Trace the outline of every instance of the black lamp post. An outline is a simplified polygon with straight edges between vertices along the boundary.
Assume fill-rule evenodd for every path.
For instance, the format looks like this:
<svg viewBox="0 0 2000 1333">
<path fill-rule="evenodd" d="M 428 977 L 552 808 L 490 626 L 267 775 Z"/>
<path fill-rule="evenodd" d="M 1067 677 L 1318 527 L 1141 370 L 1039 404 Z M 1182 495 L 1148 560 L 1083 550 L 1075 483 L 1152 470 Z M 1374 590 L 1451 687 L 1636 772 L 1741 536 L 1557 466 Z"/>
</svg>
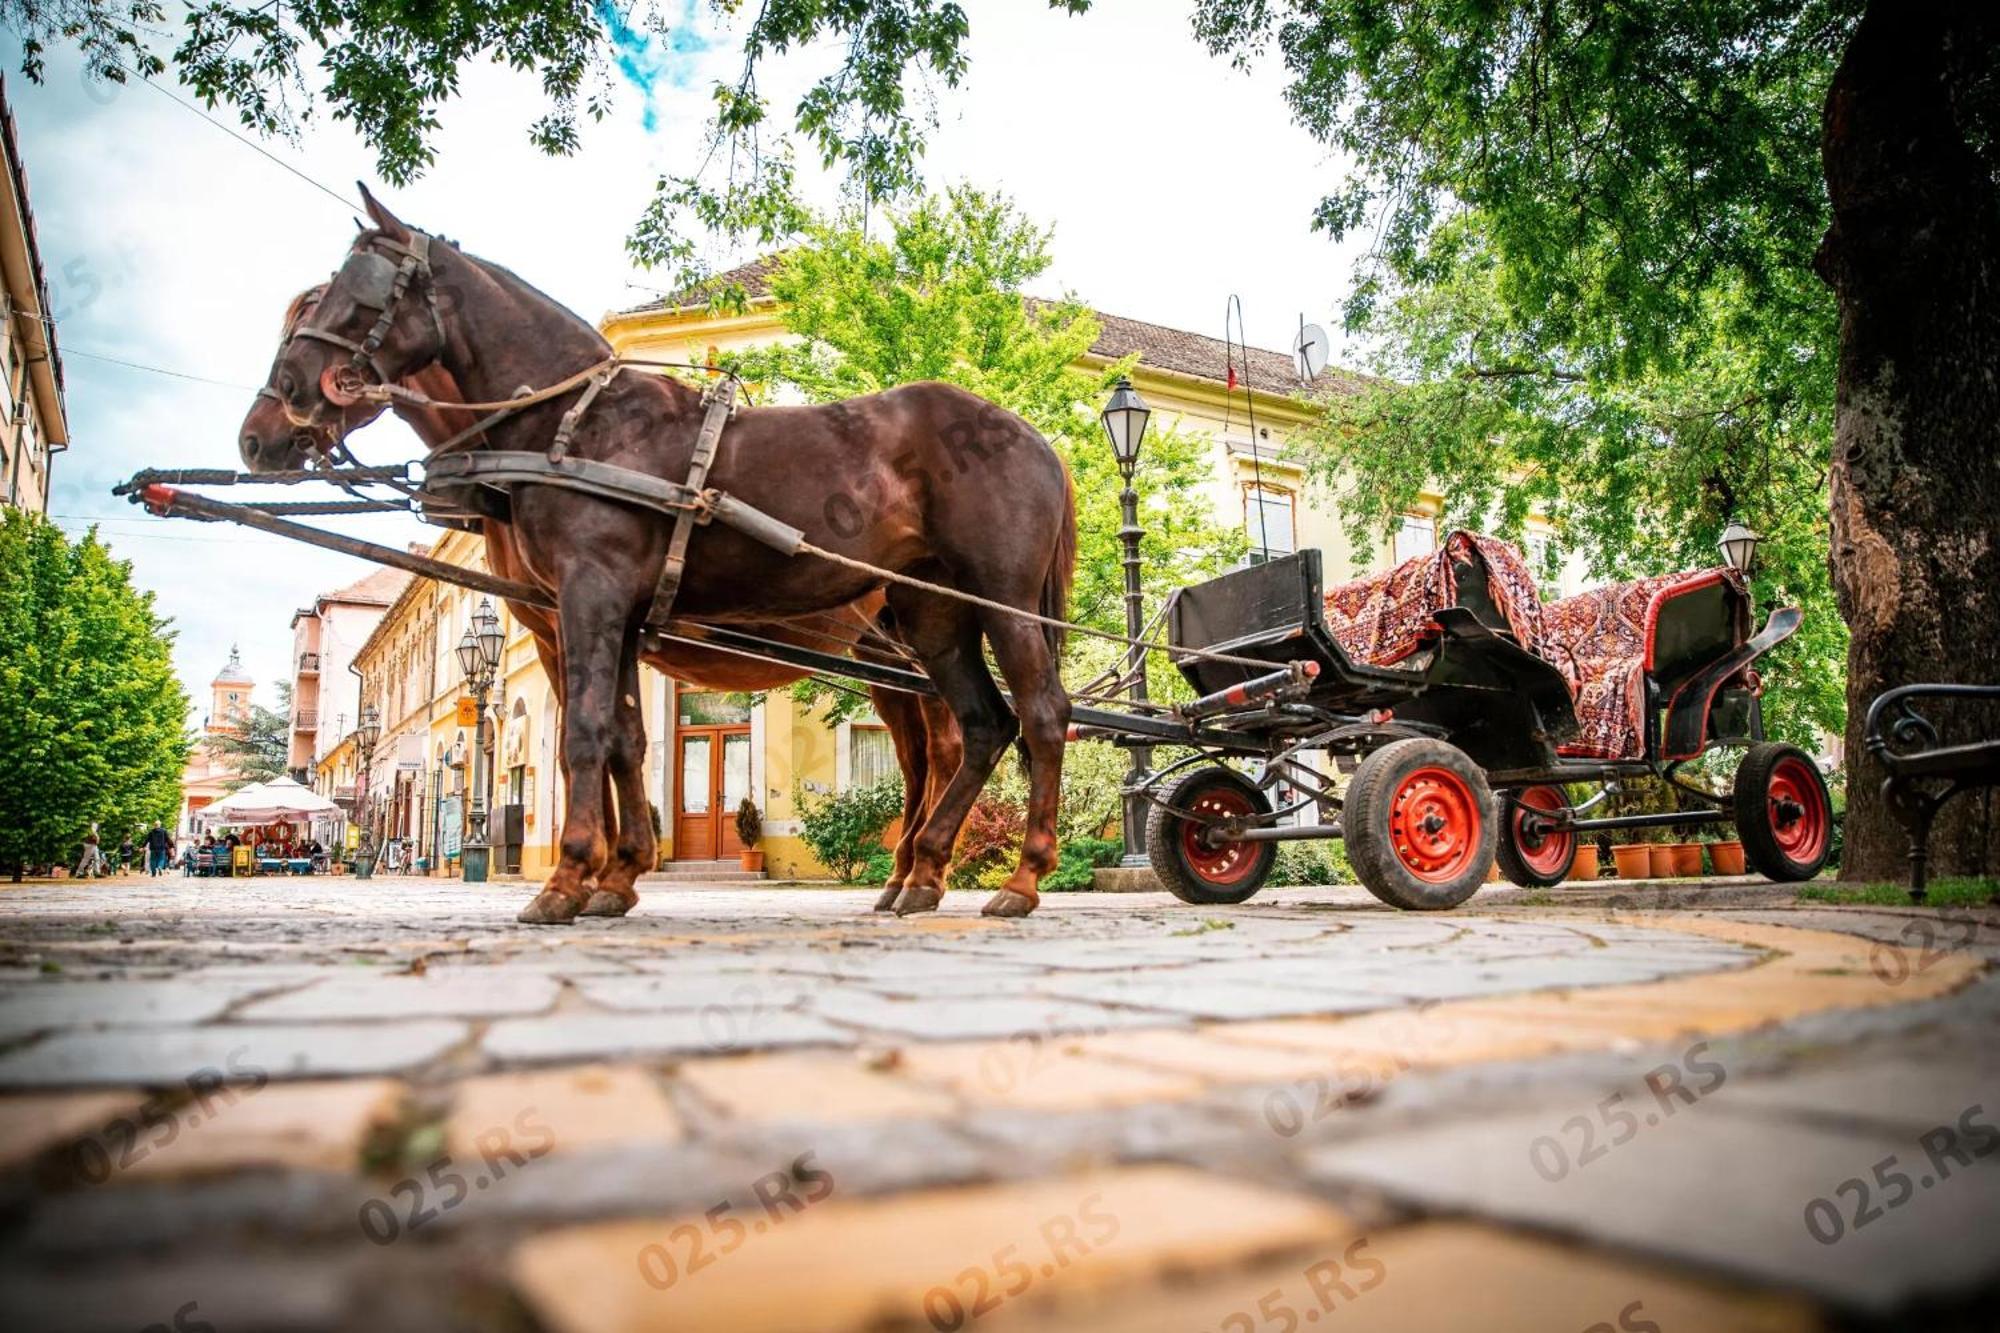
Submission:
<svg viewBox="0 0 2000 1333">
<path fill-rule="evenodd" d="M 487 785 L 490 781 L 490 765 L 487 761 L 487 696 L 496 678 L 504 640 L 498 617 L 489 598 L 482 598 L 456 650 L 459 663 L 475 702 L 476 725 L 473 749 L 473 774 L 470 796 L 469 836 L 461 849 L 462 878 L 467 883 L 487 881 L 491 851 L 487 841 Z"/>
<path fill-rule="evenodd" d="M 1726 564 L 1747 576 L 1752 570 L 1761 536 L 1738 520 L 1732 518 L 1719 539 L 1718 545 Z"/>
<path fill-rule="evenodd" d="M 372 704 L 361 707 L 355 737 L 360 760 L 360 782 L 356 802 L 356 817 L 360 827 L 360 836 L 355 859 L 355 876 L 360 879 L 371 879 L 376 855 L 368 808 L 371 760 L 374 749 L 380 738 L 381 729 L 379 712 Z"/>
<path fill-rule="evenodd" d="M 1122 525 L 1119 534 L 1123 549 L 1127 637 L 1138 640 L 1143 628 L 1140 543 L 1143 533 L 1138 521 L 1138 498 L 1132 481 L 1151 410 L 1126 378 L 1120 377 L 1101 415 L 1124 484 L 1121 494 Z M 1131 767 L 1125 776 L 1126 794 L 1123 804 L 1124 853 L 1120 865 L 1132 868 L 1148 864 L 1144 848 L 1144 825 L 1149 805 L 1133 790 L 1150 775 L 1153 747 L 1140 745 L 1129 748 Z M 1128 647 L 1125 664 L 1130 677 L 1129 698 L 1142 706 L 1148 701 L 1146 652 L 1135 644 Z"/>
</svg>

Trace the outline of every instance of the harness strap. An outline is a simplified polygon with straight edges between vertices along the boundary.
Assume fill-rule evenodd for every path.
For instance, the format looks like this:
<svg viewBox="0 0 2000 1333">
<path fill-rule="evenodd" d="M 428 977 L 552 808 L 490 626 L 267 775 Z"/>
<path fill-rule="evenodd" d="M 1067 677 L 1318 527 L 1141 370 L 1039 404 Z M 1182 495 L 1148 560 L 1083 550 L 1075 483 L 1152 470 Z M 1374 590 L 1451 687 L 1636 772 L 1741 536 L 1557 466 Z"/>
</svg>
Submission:
<svg viewBox="0 0 2000 1333">
<path fill-rule="evenodd" d="M 685 487 L 698 496 L 705 490 L 707 477 L 717 451 L 724 427 L 735 411 L 735 379 L 726 375 L 709 389 L 706 396 L 707 411 L 696 441 Z M 707 521 L 708 513 L 704 510 L 684 509 L 676 512 L 668 550 L 648 617 L 648 625 L 661 626 L 667 621 L 685 571 L 687 551 L 695 524 Z"/>
<path fill-rule="evenodd" d="M 560 463 L 564 461 L 577 426 L 596 398 L 618 374 L 622 368 L 614 359 L 592 374 L 584 390 L 572 407 L 563 414 L 548 450 L 547 456 L 551 462 Z"/>
</svg>

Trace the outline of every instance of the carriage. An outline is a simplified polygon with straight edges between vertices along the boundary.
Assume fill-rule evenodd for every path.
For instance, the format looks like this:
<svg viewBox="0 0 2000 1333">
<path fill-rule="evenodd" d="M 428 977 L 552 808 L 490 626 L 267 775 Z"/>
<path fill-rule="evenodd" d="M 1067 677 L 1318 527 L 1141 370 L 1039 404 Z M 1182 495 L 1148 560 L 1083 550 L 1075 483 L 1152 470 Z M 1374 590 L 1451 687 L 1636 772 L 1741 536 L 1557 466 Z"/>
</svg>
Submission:
<svg viewBox="0 0 2000 1333">
<path fill-rule="evenodd" d="M 1830 852 L 1831 806 L 1821 772 L 1805 752 L 1764 738 L 1756 659 L 1798 630 L 1800 611 L 1780 607 L 1753 634 L 1750 596 L 1742 574 L 1728 566 L 1611 585 L 1545 607 L 1517 552 L 1501 541 L 1455 532 L 1435 553 L 1326 592 L 1317 551 L 1305 550 L 1176 592 L 1166 615 L 1179 670 L 1201 697 L 1179 710 L 1187 754 L 1147 777 L 1149 858 L 1166 887 L 1188 903 L 1225 904 L 1248 900 L 1270 877 L 1279 841 L 1342 837 L 1359 880 L 1377 897 L 1404 910 L 1453 908 L 1476 891 L 1494 864 L 1516 885 L 1544 887 L 1566 879 L 1581 839 L 1615 830 L 1734 822 L 1751 865 L 1773 881 L 1808 880 Z M 1688 809 L 1588 818 L 1623 779 L 1649 776 L 1670 782 Z M 1682 779 L 1679 767 L 1718 747 L 1745 747 L 1730 791 L 1717 793 Z M 1270 663 L 1269 671 L 1197 655 L 1210 649 Z M 1131 744 L 1115 727 L 1078 732 Z M 1583 783 L 1598 790 L 1578 801 L 1569 793 Z M 1325 761 L 1348 778 L 1337 790 Z"/>
<path fill-rule="evenodd" d="M 1517 551 L 1494 539 L 1458 533 L 1433 555 L 1328 591 L 1310 551 L 1177 591 L 1168 603 L 1168 652 L 1198 697 L 1171 709 L 1066 696 L 1056 665 L 1065 619 L 1077 537 L 1068 471 L 1029 422 L 953 385 L 921 382 L 834 404 L 746 408 L 727 370 L 613 354 L 593 326 L 513 275 L 393 216 L 362 188 L 369 220 L 332 278 L 291 302 L 270 377 L 254 398 L 236 443 L 249 472 L 145 471 L 116 489 L 157 514 L 236 522 L 503 597 L 530 632 L 559 689 L 567 789 L 559 865 L 518 919 L 536 925 L 627 913 L 657 852 L 643 790 L 644 722 L 634 684 L 640 660 L 695 681 L 751 659 L 779 671 L 729 688 L 772 688 L 814 673 L 870 687 L 906 771 L 905 832 L 880 910 L 934 910 L 962 821 L 1010 739 L 1030 757 L 1029 825 L 1018 867 L 983 909 L 998 917 L 1027 915 L 1056 856 L 1055 816 L 1065 734 L 1186 752 L 1143 782 L 1151 857 L 1170 890 L 1193 903 L 1241 902 L 1263 885 L 1282 839 L 1344 837 L 1362 883 L 1399 908 L 1451 908 L 1473 893 L 1494 857 L 1517 883 L 1553 883 L 1567 873 L 1578 837 L 1604 829 L 1734 820 L 1758 869 L 1779 880 L 1809 877 L 1825 860 L 1832 824 L 1826 790 L 1809 756 L 1763 740 L 1754 659 L 1798 628 L 1799 612 L 1781 609 L 1753 636 L 1747 587 L 1727 568 L 1621 585 L 1544 609 Z M 472 570 L 296 522 L 300 516 L 397 511 L 484 533 L 490 570 Z M 1571 802 L 1564 785 L 1641 774 L 1673 781 L 1699 807 L 1662 816 L 1584 817 L 1602 796 Z M 411 423 L 428 450 L 421 463 L 367 468 L 347 449 L 346 438 L 388 409 Z M 228 504 L 183 486 L 318 482 L 340 486 L 345 500 Z M 1750 746 L 1727 797 L 1679 781 L 1677 767 L 1716 745 Z M 840 489 L 866 480 L 872 520 Z M 1153 645 L 1105 634 L 1124 645 L 1129 671 Z M 1336 789 L 1320 757 L 1353 771 Z M 935 783 L 917 775 L 936 741 Z"/>
</svg>

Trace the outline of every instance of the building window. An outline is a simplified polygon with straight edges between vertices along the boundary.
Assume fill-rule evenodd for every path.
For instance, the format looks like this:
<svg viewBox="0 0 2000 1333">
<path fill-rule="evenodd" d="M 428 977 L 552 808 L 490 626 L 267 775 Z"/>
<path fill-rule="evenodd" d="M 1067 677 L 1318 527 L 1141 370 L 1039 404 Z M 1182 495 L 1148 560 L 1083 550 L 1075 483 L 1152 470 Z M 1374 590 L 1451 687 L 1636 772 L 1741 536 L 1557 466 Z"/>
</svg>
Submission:
<svg viewBox="0 0 2000 1333">
<path fill-rule="evenodd" d="M 857 723 L 851 727 L 849 736 L 850 756 L 850 785 L 855 788 L 866 788 L 898 776 L 900 772 L 890 735 L 885 726 Z"/>
<path fill-rule="evenodd" d="M 1560 571 L 1553 561 L 1554 548 L 1551 539 L 1545 534 L 1530 533 L 1525 540 L 1525 552 L 1530 572 L 1536 583 L 1539 595 L 1546 601 L 1559 599 L 1562 595 Z"/>
<path fill-rule="evenodd" d="M 1394 563 L 1399 564 L 1411 559 L 1431 554 L 1436 548 L 1436 519 L 1426 515 L 1404 515 L 1394 534 Z"/>
<path fill-rule="evenodd" d="M 1296 550 L 1294 522 L 1294 497 L 1292 492 L 1254 485 L 1245 488 L 1245 532 L 1253 548 L 1250 554 L 1251 563 L 1260 563 L 1268 556 L 1273 558 L 1291 554 Z"/>
</svg>

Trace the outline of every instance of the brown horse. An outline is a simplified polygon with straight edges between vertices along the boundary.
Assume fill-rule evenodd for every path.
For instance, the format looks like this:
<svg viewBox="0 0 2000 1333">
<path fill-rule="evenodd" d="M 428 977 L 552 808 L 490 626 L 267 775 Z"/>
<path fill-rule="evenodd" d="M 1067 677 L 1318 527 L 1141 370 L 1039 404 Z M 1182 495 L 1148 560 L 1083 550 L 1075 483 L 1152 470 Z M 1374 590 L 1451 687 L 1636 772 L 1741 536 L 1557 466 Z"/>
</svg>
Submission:
<svg viewBox="0 0 2000 1333">
<path fill-rule="evenodd" d="M 881 687 L 869 687 L 871 702 L 890 735 L 904 782 L 905 810 L 892 873 L 875 907 L 879 911 L 892 911 L 906 879 L 925 808 L 939 796 L 960 762 L 961 747 L 956 720 L 938 699 Z M 793 684 L 809 675 L 797 669 L 687 643 L 650 639 L 642 660 L 663 673 L 695 688 L 724 692 L 761 692 Z M 425 400 L 397 399 L 392 409 L 431 451 L 477 421 L 477 414 L 447 409 L 466 400 L 448 371 L 433 363 L 398 381 Z M 759 636 L 831 652 L 856 649 L 863 635 L 883 616 L 885 597 L 879 591 L 806 625 L 779 622 L 746 628 Z M 561 709 L 564 681 L 556 623 L 544 607 L 508 600 L 507 607 L 533 638 L 539 658 Z M 502 578 L 519 579 L 522 568 L 509 524 L 488 517 L 480 523 L 489 567 Z M 260 396 L 243 426 L 246 434 L 273 440 L 292 429 L 273 397 Z M 325 291 L 324 283 L 300 293 L 288 307 L 281 330 L 281 342 L 313 313 Z M 637 900 L 635 887 L 626 901 L 612 888 L 598 887 L 580 915 L 623 915 Z M 339 430 L 348 434 L 369 424 L 385 409 L 365 401 L 342 410 Z M 616 801 L 619 829 L 650 822 L 650 810 Z M 323 452 L 334 443 L 333 432 L 302 428 L 301 446 Z M 633 855 L 620 839 L 619 860 Z"/>
<path fill-rule="evenodd" d="M 1056 667 L 1076 544 L 1070 480 L 1057 455 L 1025 421 L 949 384 L 916 384 L 828 406 L 748 408 L 734 416 L 708 478 L 710 486 L 800 531 L 821 555 L 786 556 L 718 522 L 696 528 L 673 613 L 697 620 L 760 624 L 833 611 L 883 588 L 894 620 L 961 729 L 963 760 L 924 815 L 897 910 L 930 910 L 942 895 L 941 874 L 963 819 L 1006 746 L 1019 735 L 1030 761 L 1028 829 L 1019 866 L 983 909 L 994 916 L 1024 915 L 1038 903 L 1037 883 L 1056 863 L 1055 815 L 1069 706 Z M 610 361 L 610 347 L 591 326 L 508 272 L 407 227 L 363 191 L 374 227 L 357 238 L 308 325 L 296 329 L 278 353 L 269 387 L 290 423 L 341 434 L 348 383 L 386 384 L 440 364 L 474 403 L 511 399 L 524 386 L 556 386 Z M 564 689 L 563 751 L 570 779 L 559 866 L 521 920 L 567 922 L 584 906 L 588 881 L 607 882 L 607 777 L 626 802 L 642 790 L 643 724 L 637 705 L 638 646 L 666 557 L 671 521 L 629 504 L 543 483 L 511 486 L 512 540 L 520 577 L 554 596 Z M 674 480 L 686 476 L 706 407 L 700 393 L 669 378 L 627 374 L 611 378 L 576 424 L 569 455 Z M 486 423 L 485 436 L 497 449 L 545 450 L 579 395 L 565 392 Z M 245 430 L 240 447 L 252 471 L 296 467 L 304 458 L 296 437 Z M 989 646 L 1013 693 L 1011 712 L 984 661 Z M 651 822 L 641 820 L 630 850 L 651 863 Z"/>
</svg>

